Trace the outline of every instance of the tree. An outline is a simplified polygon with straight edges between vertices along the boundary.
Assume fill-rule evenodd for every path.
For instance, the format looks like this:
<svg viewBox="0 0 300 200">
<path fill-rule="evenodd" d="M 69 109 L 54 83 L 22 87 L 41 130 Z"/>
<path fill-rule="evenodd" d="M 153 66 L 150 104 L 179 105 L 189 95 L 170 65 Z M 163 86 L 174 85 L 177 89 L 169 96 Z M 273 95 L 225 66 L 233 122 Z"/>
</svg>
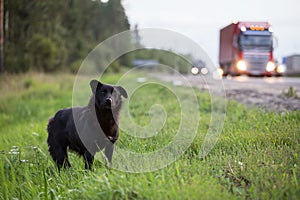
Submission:
<svg viewBox="0 0 300 200">
<path fill-rule="evenodd" d="M 0 0 L 0 73 L 4 70 L 3 67 L 4 69 L 3 62 L 3 46 L 4 40 L 3 36 L 4 37 L 3 31 L 4 11 L 4 0 Z"/>
<path fill-rule="evenodd" d="M 129 23 L 123 7 L 120 0 L 114 0 L 107 3 L 101 3 L 100 1 L 84 0 L 53 0 L 49 1 L 33 0 L 3 0 L 5 9 L 4 21 L 7 22 L 4 34 L 6 40 L 4 44 L 4 60 L 7 71 L 16 72 L 22 72 L 31 69 L 46 71 L 59 70 L 65 68 L 69 68 L 86 57 L 91 50 L 102 41 L 116 33 L 129 29 Z M 37 50 L 42 48 L 42 51 Z"/>
</svg>

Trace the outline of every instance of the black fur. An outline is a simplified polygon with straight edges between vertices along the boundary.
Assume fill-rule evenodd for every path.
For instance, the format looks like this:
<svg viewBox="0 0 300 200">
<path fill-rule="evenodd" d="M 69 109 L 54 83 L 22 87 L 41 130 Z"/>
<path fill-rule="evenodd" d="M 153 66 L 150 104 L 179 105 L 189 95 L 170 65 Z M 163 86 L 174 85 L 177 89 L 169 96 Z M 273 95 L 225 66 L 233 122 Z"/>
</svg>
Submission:
<svg viewBox="0 0 300 200">
<path fill-rule="evenodd" d="M 68 149 L 75 151 L 78 155 L 83 156 L 86 169 L 91 169 L 94 159 L 95 152 L 105 149 L 105 154 L 109 162 L 111 162 L 114 148 L 114 144 L 118 138 L 118 119 L 121 106 L 121 96 L 127 98 L 127 93 L 123 87 L 103 84 L 94 79 L 90 83 L 91 89 L 93 94 L 87 106 L 70 108 L 60 110 L 50 119 L 47 127 L 48 137 L 47 142 L 49 147 L 49 151 L 53 159 L 56 163 L 59 169 L 62 167 L 71 167 L 70 163 L 68 159 Z"/>
</svg>

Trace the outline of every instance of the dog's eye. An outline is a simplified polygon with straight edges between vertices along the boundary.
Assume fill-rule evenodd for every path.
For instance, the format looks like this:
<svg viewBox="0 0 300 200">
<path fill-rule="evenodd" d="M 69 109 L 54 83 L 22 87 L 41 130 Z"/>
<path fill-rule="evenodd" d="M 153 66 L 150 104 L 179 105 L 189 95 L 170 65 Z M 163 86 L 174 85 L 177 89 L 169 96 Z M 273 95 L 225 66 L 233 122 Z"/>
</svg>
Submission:
<svg viewBox="0 0 300 200">
<path fill-rule="evenodd" d="M 106 91 L 104 90 L 99 93 L 103 94 L 106 94 Z"/>
</svg>

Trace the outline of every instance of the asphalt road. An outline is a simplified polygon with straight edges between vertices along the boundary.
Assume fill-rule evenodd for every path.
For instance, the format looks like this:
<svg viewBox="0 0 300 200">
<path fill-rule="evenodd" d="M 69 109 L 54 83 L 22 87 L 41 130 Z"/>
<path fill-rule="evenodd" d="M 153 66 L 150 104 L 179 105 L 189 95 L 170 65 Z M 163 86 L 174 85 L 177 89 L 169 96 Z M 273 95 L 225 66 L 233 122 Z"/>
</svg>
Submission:
<svg viewBox="0 0 300 200">
<path fill-rule="evenodd" d="M 223 77 L 222 80 L 206 79 L 205 77 L 198 75 L 186 75 L 182 76 L 165 74 L 154 74 L 154 78 L 155 77 L 168 82 L 172 82 L 175 84 L 179 84 L 183 83 L 182 79 L 186 79 L 192 86 L 206 89 L 210 87 L 220 86 L 220 84 L 223 84 L 225 90 L 255 90 L 258 92 L 266 93 L 270 93 L 275 95 L 279 95 L 286 91 L 291 87 L 293 87 L 297 93 L 298 92 L 300 97 L 300 78 L 290 77 L 251 77 L 245 76 L 227 77 Z"/>
<path fill-rule="evenodd" d="M 299 93 L 300 91 L 300 78 L 284 77 L 255 77 L 242 76 L 238 77 L 233 77 L 229 78 L 225 77 L 223 79 L 224 86 L 226 90 L 239 89 L 248 89 L 255 90 L 262 93 L 270 93 L 275 95 L 279 95 L 285 92 L 290 88 L 288 87 L 293 87 L 295 91 Z"/>
</svg>

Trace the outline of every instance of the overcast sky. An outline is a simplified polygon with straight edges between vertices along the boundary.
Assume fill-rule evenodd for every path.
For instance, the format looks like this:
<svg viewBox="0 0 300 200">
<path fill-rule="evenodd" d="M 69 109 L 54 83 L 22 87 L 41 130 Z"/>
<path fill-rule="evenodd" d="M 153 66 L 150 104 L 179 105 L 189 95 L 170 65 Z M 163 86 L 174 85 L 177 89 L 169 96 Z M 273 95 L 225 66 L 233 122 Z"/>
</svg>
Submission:
<svg viewBox="0 0 300 200">
<path fill-rule="evenodd" d="M 138 24 L 139 28 L 163 28 L 178 32 L 188 37 L 196 42 L 205 50 L 216 64 L 218 60 L 219 29 L 227 25 L 235 20 L 242 21 L 268 21 L 273 25 L 274 33 L 278 40 L 278 46 L 275 50 L 275 56 L 280 60 L 282 56 L 287 56 L 293 54 L 300 54 L 300 0 L 205 0 L 207 1 L 199 0 L 122 0 L 131 25 Z"/>
</svg>

